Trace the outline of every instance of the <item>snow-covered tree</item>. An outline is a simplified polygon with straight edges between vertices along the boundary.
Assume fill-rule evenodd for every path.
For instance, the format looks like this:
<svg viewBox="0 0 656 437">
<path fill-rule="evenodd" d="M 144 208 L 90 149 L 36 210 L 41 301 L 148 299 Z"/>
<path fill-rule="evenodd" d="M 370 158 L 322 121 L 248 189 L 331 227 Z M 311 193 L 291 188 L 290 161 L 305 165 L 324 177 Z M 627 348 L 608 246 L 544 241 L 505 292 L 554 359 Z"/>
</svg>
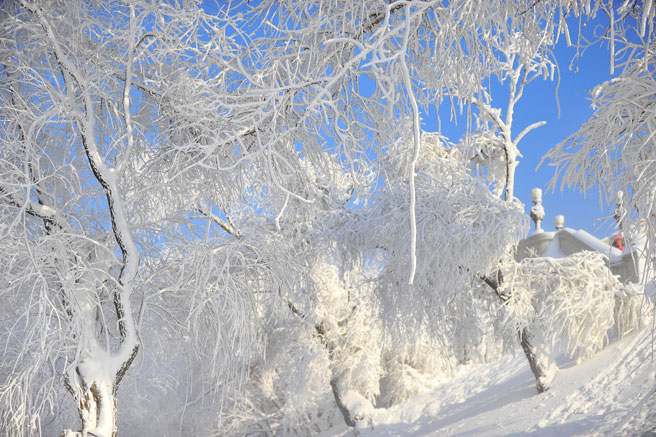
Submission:
<svg viewBox="0 0 656 437">
<path fill-rule="evenodd" d="M 248 242 L 216 243 L 249 217 L 281 215 L 282 202 L 271 207 L 267 195 L 313 202 L 284 186 L 303 164 L 294 141 L 271 134 L 285 122 L 284 102 L 271 98 L 279 89 L 261 89 L 251 73 L 263 65 L 255 65 L 258 51 L 249 51 L 239 35 L 225 33 L 228 28 L 249 28 L 226 5 L 225 14 L 207 15 L 196 4 L 11 1 L 1 7 L 2 60 L 0 178 L 2 296 L 13 305 L 3 306 L 0 405 L 2 430 L 9 434 L 40 433 L 45 419 L 59 413 L 61 387 L 67 387 L 82 421 L 81 434 L 116 435 L 117 391 L 144 341 L 141 328 L 156 321 L 170 328 L 170 342 L 190 337 L 189 360 L 181 362 L 183 372 L 197 363 L 200 380 L 188 379 L 189 393 L 197 393 L 198 387 L 214 386 L 204 399 L 230 392 L 243 375 L 256 329 L 253 293 L 285 279 L 289 274 L 281 258 L 264 273 L 251 265 L 259 254 Z M 318 168 L 328 154 L 320 147 L 309 148 L 305 161 L 316 159 Z M 74 418 L 63 415 L 58 423 L 64 426 Z M 165 344 L 163 338 L 155 338 L 150 345 Z"/>
<path fill-rule="evenodd" d="M 622 196 L 624 210 L 617 218 L 626 224 L 627 239 L 634 237 L 635 245 L 645 243 L 651 269 L 654 269 L 653 258 L 656 230 L 656 135 L 656 67 L 655 54 L 656 38 L 654 6 L 649 1 L 639 6 L 627 1 L 618 8 L 609 6 L 606 10 L 612 19 L 608 33 L 600 38 L 608 41 L 614 51 L 611 55 L 611 67 L 617 74 L 609 80 L 596 86 L 591 93 L 592 116 L 576 132 L 552 149 L 542 160 L 556 167 L 552 186 L 574 187 L 584 192 L 597 188 L 607 204 L 614 205 L 618 191 Z M 636 218 L 638 223 L 636 235 L 629 235 L 629 222 Z"/>
<path fill-rule="evenodd" d="M 545 121 L 537 121 L 523 128 L 522 132 L 516 133 L 513 124 L 516 106 L 522 97 L 526 87 L 537 78 L 552 79 L 557 72 L 557 62 L 552 52 L 556 39 L 555 22 L 544 20 L 544 15 L 555 14 L 550 8 L 556 8 L 555 1 L 544 10 L 537 10 L 506 21 L 494 21 L 482 43 L 488 48 L 488 74 L 493 81 L 482 82 L 487 85 L 473 92 L 455 93 L 455 96 L 472 105 L 477 110 L 472 115 L 476 121 L 471 127 L 472 133 L 464 135 L 461 146 L 467 155 L 473 155 L 472 161 L 478 166 L 484 168 L 484 173 L 494 186 L 494 191 L 497 196 L 510 200 L 514 197 L 515 171 L 521 157 L 519 142 L 532 130 L 545 124 Z M 501 92 L 494 91 L 491 82 L 497 80 L 501 86 Z M 503 108 L 499 103 L 499 94 L 507 93 Z"/>
<path fill-rule="evenodd" d="M 381 374 L 380 325 L 366 293 L 367 287 L 355 287 L 353 280 L 362 281 L 363 275 L 340 275 L 336 266 L 322 262 L 311 268 L 311 284 L 307 284 L 315 291 L 310 302 L 279 301 L 279 309 L 271 305 L 264 309 L 267 313 L 266 322 L 263 326 L 265 352 L 254 357 L 251 367 L 251 379 L 246 387 L 246 394 L 227 415 L 227 428 L 222 432 L 241 436 L 249 429 L 279 435 L 317 433 L 345 422 L 353 427 L 362 419 L 352 403 L 347 401 L 356 394 L 370 404 L 378 393 Z"/>
<path fill-rule="evenodd" d="M 360 335 L 379 322 L 364 323 L 376 306 L 363 294 L 353 301 L 343 296 L 326 264 L 348 273 L 356 263 L 379 262 L 376 290 L 390 326 L 402 332 L 413 327 L 396 316 L 406 314 L 454 354 L 476 334 L 451 337 L 465 319 L 452 316 L 477 308 L 474 282 L 494 271 L 522 230 L 524 220 L 510 190 L 505 203 L 491 195 L 488 185 L 472 177 L 439 136 L 422 136 L 420 110 L 430 105 L 478 103 L 480 114 L 497 115 L 481 84 L 495 74 L 510 74 L 514 102 L 531 74 L 544 73 L 549 65 L 498 58 L 504 48 L 533 60 L 552 32 L 566 30 L 565 13 L 590 14 L 604 2 L 414 1 L 268 0 L 252 4 L 226 2 L 205 11 L 198 2 L 10 0 L 0 6 L 0 229 L 1 297 L 0 428 L 8 435 L 43 434 L 46 421 L 68 428 L 76 409 L 83 424 L 72 435 L 116 435 L 118 386 L 129 380 L 134 393 L 157 393 L 159 383 L 172 406 L 159 429 L 170 430 L 169 421 L 176 421 L 178 433 L 201 433 L 218 428 L 228 394 L 244 385 L 249 363 L 272 342 L 300 352 L 294 361 L 313 377 L 324 372 L 341 415 L 351 417 L 341 391 L 358 390 L 366 401 L 377 397 L 378 358 L 352 352 L 377 348 Z M 506 140 L 507 165 L 521 135 L 512 137 L 507 119 L 496 126 Z M 296 331 L 316 358 L 308 361 L 291 339 Z M 641 34 L 650 36 L 653 14 L 646 4 Z M 637 199 L 649 190 L 627 182 L 625 191 Z M 651 144 L 648 97 L 644 125 L 644 144 Z M 176 351 L 182 354 L 165 367 L 156 361 Z M 649 219 L 651 203 L 641 199 L 638 211 Z M 139 355 L 145 374 L 128 374 Z M 64 386 L 75 400 L 61 409 Z M 486 39 L 499 36 L 503 47 L 491 48 Z M 276 386 L 289 391 L 289 374 Z M 510 166 L 503 184 L 512 191 Z"/>
<path fill-rule="evenodd" d="M 408 178 L 403 176 L 409 162 L 393 160 L 392 156 L 404 156 L 404 153 L 390 152 L 384 160 L 383 178 L 373 196 L 361 209 L 346 212 L 341 227 L 345 232 L 341 238 L 354 257 L 363 260 L 371 259 L 380 266 L 375 290 L 382 307 L 385 331 L 398 332 L 396 339 L 426 331 L 434 340 L 434 344 L 443 346 L 440 352 L 446 357 L 460 357 L 464 348 L 476 343 L 479 332 L 464 314 L 476 314 L 481 297 L 479 287 L 482 283 L 480 278 L 496 270 L 498 262 L 525 231 L 526 219 L 517 203 L 504 201 L 495 197 L 483 181 L 475 178 L 457 156 L 458 151 L 452 147 L 439 135 L 423 133 L 416 178 L 418 240 L 416 281 L 411 286 L 401 279 L 407 274 L 410 245 L 408 218 L 404 212 L 409 202 L 407 186 Z M 400 141 L 391 147 L 400 148 L 412 147 L 406 142 Z M 409 348 L 423 347 L 419 343 Z"/>
<path fill-rule="evenodd" d="M 554 361 L 558 348 L 563 348 L 579 362 L 592 356 L 613 340 L 635 332 L 643 326 L 644 309 L 639 288 L 633 284 L 623 285 L 610 270 L 606 257 L 599 253 L 583 251 L 564 258 L 527 258 L 518 263 L 510 262 L 504 272 L 503 295 L 507 297 L 504 310 L 508 328 L 511 333 L 521 332 L 522 339 L 522 344 L 526 354 L 535 357 L 531 362 L 537 381 L 537 387 L 540 392 L 547 391 L 558 369 Z"/>
</svg>

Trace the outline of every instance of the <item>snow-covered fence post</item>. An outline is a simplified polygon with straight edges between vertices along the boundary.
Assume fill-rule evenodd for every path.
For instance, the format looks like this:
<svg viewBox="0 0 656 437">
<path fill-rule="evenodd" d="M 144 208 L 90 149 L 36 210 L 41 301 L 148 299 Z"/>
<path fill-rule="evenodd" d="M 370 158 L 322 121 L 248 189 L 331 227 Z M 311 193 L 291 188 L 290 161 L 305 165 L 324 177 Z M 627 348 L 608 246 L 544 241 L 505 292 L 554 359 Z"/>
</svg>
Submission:
<svg viewBox="0 0 656 437">
<path fill-rule="evenodd" d="M 554 221 L 556 230 L 559 231 L 563 229 L 564 229 L 564 227 L 565 219 L 563 215 L 556 215 Z"/>
<path fill-rule="evenodd" d="M 541 223 L 545 216 L 545 212 L 542 203 L 542 190 L 538 188 L 534 188 L 531 192 L 532 200 L 535 205 L 531 208 L 530 215 L 535 225 L 535 234 L 544 232 L 541 227 Z"/>
</svg>

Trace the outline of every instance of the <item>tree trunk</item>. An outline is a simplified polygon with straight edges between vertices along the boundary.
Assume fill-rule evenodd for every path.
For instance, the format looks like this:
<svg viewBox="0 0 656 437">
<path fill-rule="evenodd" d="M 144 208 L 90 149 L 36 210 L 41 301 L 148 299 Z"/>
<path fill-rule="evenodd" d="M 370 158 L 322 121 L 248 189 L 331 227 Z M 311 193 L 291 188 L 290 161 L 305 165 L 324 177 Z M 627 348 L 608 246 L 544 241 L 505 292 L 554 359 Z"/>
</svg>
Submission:
<svg viewBox="0 0 656 437">
<path fill-rule="evenodd" d="M 558 368 L 555 363 L 551 361 L 548 348 L 540 348 L 540 350 L 536 347 L 538 342 L 535 338 L 528 330 L 528 328 L 523 328 L 520 333 L 520 342 L 531 369 L 536 379 L 536 386 L 538 393 L 542 393 L 548 390 Z"/>
<path fill-rule="evenodd" d="M 331 370 L 332 376 L 330 380 L 330 383 L 333 395 L 338 408 L 343 417 L 346 424 L 350 427 L 355 428 L 357 424 L 357 418 L 353 417 L 347 405 L 344 403 L 339 385 L 338 376 L 337 377 L 331 363 Z M 335 346 L 327 339 L 327 331 L 328 329 L 324 323 L 316 323 L 314 326 L 315 332 L 321 343 L 325 346 L 332 362 Z M 305 315 L 302 314 L 294 304 L 290 301 L 288 302 L 288 306 L 293 313 L 305 319 Z"/>
<path fill-rule="evenodd" d="M 348 408 L 344 403 L 339 390 L 339 385 L 336 378 L 331 378 L 330 383 L 332 390 L 333 395 L 337 405 L 344 419 L 346 424 L 350 427 L 355 428 L 357 424 L 355 420 L 351 417 L 351 413 Z"/>
<path fill-rule="evenodd" d="M 78 410 L 82 423 L 82 429 L 79 431 L 66 430 L 62 433 L 62 437 L 117 437 L 117 429 L 116 416 L 117 411 L 116 407 L 117 397 L 111 385 L 100 381 L 94 381 L 86 388 L 76 396 Z"/>
<path fill-rule="evenodd" d="M 551 349 L 545 344 L 529 332 L 528 328 L 523 328 L 518 334 L 522 348 L 528 361 L 532 372 L 536 379 L 536 386 L 538 393 L 542 393 L 548 390 L 553 379 L 558 369 L 557 365 L 551 359 Z M 500 300 L 504 303 L 510 299 L 510 295 L 504 293 L 501 289 L 501 285 L 503 282 L 503 277 L 500 271 L 497 271 L 496 280 L 486 276 L 477 275 L 481 280 L 494 290 Z M 543 346 L 539 348 L 536 346 Z"/>
</svg>

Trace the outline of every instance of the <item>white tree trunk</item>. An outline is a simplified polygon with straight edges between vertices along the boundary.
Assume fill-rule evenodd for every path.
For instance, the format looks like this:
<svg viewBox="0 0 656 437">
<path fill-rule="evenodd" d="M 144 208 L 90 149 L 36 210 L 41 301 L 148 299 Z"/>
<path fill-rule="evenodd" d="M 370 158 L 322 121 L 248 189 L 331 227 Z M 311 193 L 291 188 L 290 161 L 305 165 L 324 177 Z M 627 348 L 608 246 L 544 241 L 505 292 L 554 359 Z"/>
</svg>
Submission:
<svg viewBox="0 0 656 437">
<path fill-rule="evenodd" d="M 82 429 L 79 431 L 65 430 L 61 435 L 65 437 L 83 436 L 106 437 L 117 437 L 117 424 L 116 420 L 117 414 L 116 406 L 117 400 L 115 388 L 114 384 L 110 381 L 104 380 L 97 380 L 85 381 L 78 375 L 76 376 L 81 380 L 80 388 L 74 392 L 74 397 L 77 403 L 78 412 L 82 422 Z M 69 391 L 73 389 L 69 385 Z"/>
</svg>

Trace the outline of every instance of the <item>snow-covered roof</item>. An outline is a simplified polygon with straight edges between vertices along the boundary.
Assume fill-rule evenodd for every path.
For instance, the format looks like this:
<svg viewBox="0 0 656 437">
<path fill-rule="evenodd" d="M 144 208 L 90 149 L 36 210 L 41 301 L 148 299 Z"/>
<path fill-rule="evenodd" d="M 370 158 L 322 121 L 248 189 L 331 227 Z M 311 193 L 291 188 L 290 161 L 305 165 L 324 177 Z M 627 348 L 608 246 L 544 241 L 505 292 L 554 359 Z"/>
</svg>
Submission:
<svg viewBox="0 0 656 437">
<path fill-rule="evenodd" d="M 588 250 L 592 250 L 597 251 L 607 256 L 611 263 L 621 262 L 622 254 L 621 250 L 608 244 L 589 233 L 584 230 L 576 230 L 569 228 L 565 228 L 560 232 L 565 232 L 585 246 L 587 246 Z"/>
<path fill-rule="evenodd" d="M 642 259 L 635 251 L 626 248 L 624 252 L 602 240 L 583 230 L 577 230 L 569 228 L 565 228 L 554 232 L 538 232 L 521 241 L 518 245 L 516 256 L 517 261 L 530 257 L 540 257 L 563 258 L 578 252 L 587 250 L 601 253 L 609 260 L 609 267 L 613 273 L 619 276 L 623 282 L 640 282 Z"/>
</svg>

